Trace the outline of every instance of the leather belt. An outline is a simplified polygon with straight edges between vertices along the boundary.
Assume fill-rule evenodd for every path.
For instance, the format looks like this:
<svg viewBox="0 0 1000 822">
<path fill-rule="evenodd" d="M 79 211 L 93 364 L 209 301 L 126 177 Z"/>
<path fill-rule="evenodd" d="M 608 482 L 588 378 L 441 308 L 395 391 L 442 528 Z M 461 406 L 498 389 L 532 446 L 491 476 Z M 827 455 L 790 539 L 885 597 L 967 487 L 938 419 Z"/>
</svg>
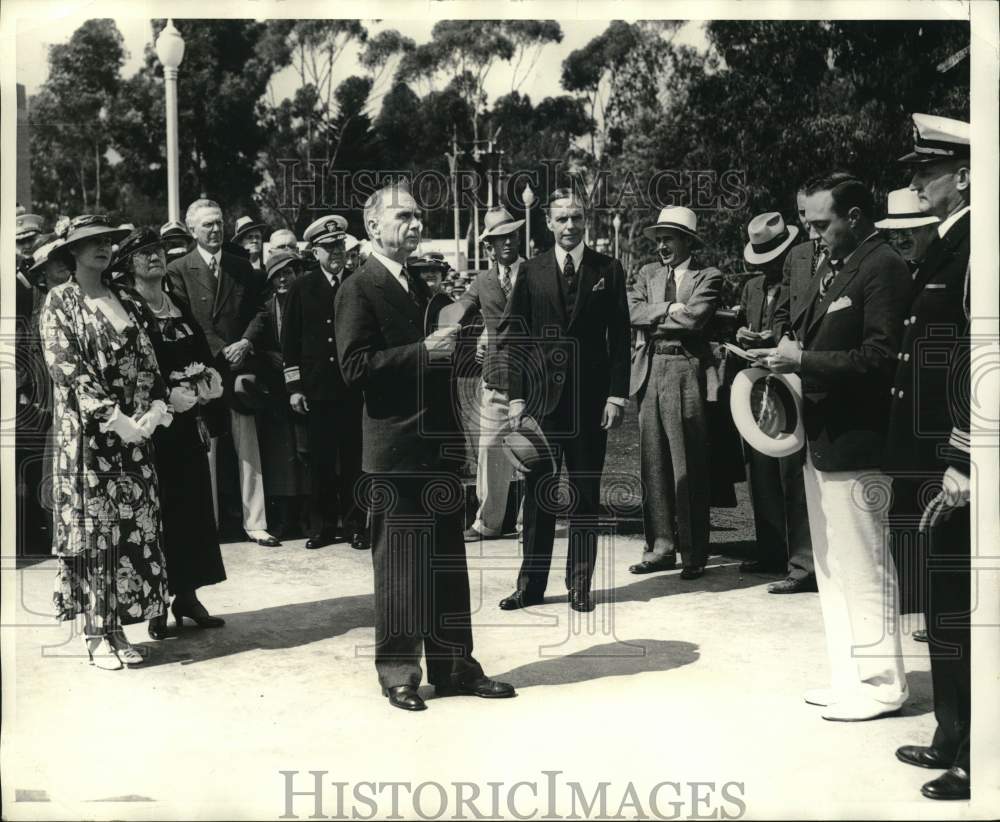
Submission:
<svg viewBox="0 0 1000 822">
<path fill-rule="evenodd" d="M 653 341 L 653 353 L 658 354 L 685 355 L 687 351 L 681 343 L 675 341 L 659 339 Z"/>
</svg>

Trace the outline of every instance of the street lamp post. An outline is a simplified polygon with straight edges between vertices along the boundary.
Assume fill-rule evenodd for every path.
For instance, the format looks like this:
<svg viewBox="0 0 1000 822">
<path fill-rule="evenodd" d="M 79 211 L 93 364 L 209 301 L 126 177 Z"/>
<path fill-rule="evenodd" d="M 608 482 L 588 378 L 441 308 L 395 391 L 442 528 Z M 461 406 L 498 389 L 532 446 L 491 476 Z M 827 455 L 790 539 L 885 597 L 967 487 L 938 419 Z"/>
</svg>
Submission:
<svg viewBox="0 0 1000 822">
<path fill-rule="evenodd" d="M 525 207 L 525 259 L 530 259 L 530 254 L 531 233 L 530 224 L 530 209 L 535 200 L 535 196 L 529 184 L 526 184 L 523 194 L 523 200 Z"/>
<path fill-rule="evenodd" d="M 185 46 L 182 36 L 172 23 L 172 19 L 168 19 L 166 27 L 162 30 L 155 43 L 155 50 L 163 68 L 165 85 L 168 185 L 168 208 L 169 220 L 179 221 L 180 217 L 179 204 L 178 131 L 177 82 L 179 66 L 183 58 Z"/>
<path fill-rule="evenodd" d="M 615 246 L 615 258 L 620 260 L 620 251 L 619 244 L 620 230 L 622 223 L 620 214 L 616 212 L 612 222 L 614 230 Z"/>
</svg>

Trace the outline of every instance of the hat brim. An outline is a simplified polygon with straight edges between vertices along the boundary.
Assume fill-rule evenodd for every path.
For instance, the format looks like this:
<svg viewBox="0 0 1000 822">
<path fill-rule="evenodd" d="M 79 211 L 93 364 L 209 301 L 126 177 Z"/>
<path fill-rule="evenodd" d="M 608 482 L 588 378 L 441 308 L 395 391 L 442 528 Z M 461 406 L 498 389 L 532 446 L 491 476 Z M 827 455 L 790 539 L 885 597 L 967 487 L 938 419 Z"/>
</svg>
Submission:
<svg viewBox="0 0 1000 822">
<path fill-rule="evenodd" d="M 80 229 L 72 239 L 65 239 L 62 246 L 57 250 L 64 251 L 84 241 L 93 239 L 98 237 L 107 236 L 112 243 L 116 243 L 133 233 L 131 229 L 123 229 L 107 227 L 89 226 Z"/>
<path fill-rule="evenodd" d="M 956 159 L 969 159 L 969 151 L 959 152 L 950 155 L 930 154 L 923 152 L 913 151 L 895 160 L 898 164 L 911 165 L 920 165 Z"/>
<path fill-rule="evenodd" d="M 741 437 L 753 448 L 766 456 L 777 457 L 789 456 L 801 450 L 805 445 L 806 440 L 803 421 L 801 380 L 796 374 L 778 374 L 764 368 L 752 367 L 739 372 L 733 380 L 730 396 L 730 409 L 734 423 Z M 778 408 L 785 418 L 778 433 L 765 431 L 755 416 L 753 406 L 753 392 L 756 385 L 761 379 L 768 379 L 781 386 Z"/>
<path fill-rule="evenodd" d="M 522 219 L 504 223 L 482 232 L 478 240 L 481 242 L 492 237 L 504 236 L 520 229 L 526 221 Z"/>
<path fill-rule="evenodd" d="M 676 223 L 657 223 L 642 230 L 644 235 L 647 239 L 656 240 L 656 232 L 669 229 L 673 230 L 685 235 L 691 239 L 700 243 L 701 239 L 697 234 L 686 227 Z"/>
<path fill-rule="evenodd" d="M 798 227 L 794 225 L 787 225 L 786 229 L 789 235 L 784 242 L 772 250 L 762 253 L 755 252 L 752 247 L 752 243 L 748 243 L 745 247 L 744 252 L 744 258 L 747 263 L 755 265 L 765 264 L 779 257 L 794 241 L 798 235 L 799 231 Z"/>
<path fill-rule="evenodd" d="M 252 223 L 245 226 L 233 234 L 232 241 L 237 242 L 245 235 L 253 231 L 259 231 L 263 233 L 269 229 L 268 225 L 261 223 Z M 262 243 L 264 238 L 262 237 Z"/>
<path fill-rule="evenodd" d="M 300 258 L 289 258 L 278 263 L 272 268 L 268 269 L 266 276 L 266 280 L 269 281 L 274 276 L 293 264 L 302 262 Z"/>
<path fill-rule="evenodd" d="M 879 229 L 903 229 L 931 225 L 941 222 L 937 217 L 929 216 L 925 217 L 893 218 L 889 217 L 874 223 L 874 226 Z"/>
<path fill-rule="evenodd" d="M 547 458 L 546 466 L 554 475 L 557 467 L 555 456 L 553 450 L 540 426 L 534 418 L 528 415 L 522 415 L 520 427 L 517 431 L 510 430 L 509 425 L 505 424 L 505 431 L 501 438 L 502 450 L 509 463 L 523 474 L 528 474 L 539 470 L 540 466 L 527 464 L 520 456 L 510 439 L 513 435 L 520 434 L 528 440 L 527 433 L 535 440 L 534 446 L 537 453 L 537 459 Z"/>
</svg>

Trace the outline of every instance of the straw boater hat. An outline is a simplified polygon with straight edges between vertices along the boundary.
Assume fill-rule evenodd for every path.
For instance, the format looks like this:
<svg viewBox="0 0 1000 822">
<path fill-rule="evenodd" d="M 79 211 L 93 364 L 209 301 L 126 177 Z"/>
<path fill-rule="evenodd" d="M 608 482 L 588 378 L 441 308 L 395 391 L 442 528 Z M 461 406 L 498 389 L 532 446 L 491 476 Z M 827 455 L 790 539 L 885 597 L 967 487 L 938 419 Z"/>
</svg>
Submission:
<svg viewBox="0 0 1000 822">
<path fill-rule="evenodd" d="M 887 213 L 886 218 L 875 223 L 875 228 L 886 229 L 905 229 L 934 224 L 940 222 L 939 218 L 926 212 L 921 212 L 918 193 L 908 187 L 892 191 L 888 194 Z"/>
<path fill-rule="evenodd" d="M 749 240 L 744 250 L 744 257 L 747 263 L 753 265 L 761 265 L 776 259 L 791 245 L 798 233 L 797 225 L 787 226 L 780 213 L 770 212 L 755 216 L 748 225 L 747 229 Z"/>
<path fill-rule="evenodd" d="M 761 367 L 752 367 L 738 372 L 733 382 L 730 395 L 730 407 L 734 423 L 742 438 L 757 451 L 771 457 L 784 457 L 798 452 L 805 445 L 805 435 L 803 422 L 801 380 L 796 374 L 778 374 Z"/>
<path fill-rule="evenodd" d="M 237 219 L 233 236 L 232 241 L 237 242 L 250 232 L 257 231 L 261 232 L 262 240 L 264 235 L 270 232 L 270 227 L 263 223 L 259 222 L 248 216 L 244 216 Z"/>
<path fill-rule="evenodd" d="M 502 236 L 516 231 L 524 224 L 524 220 L 516 220 L 503 206 L 497 206 L 488 210 L 484 216 L 484 229 L 479 238 L 480 242 L 492 237 Z"/>
<path fill-rule="evenodd" d="M 912 116 L 913 126 L 913 151 L 899 158 L 898 162 L 908 164 L 922 164 L 956 157 L 968 158 L 970 154 L 970 124 L 959 120 L 915 112 Z"/>
<path fill-rule="evenodd" d="M 681 232 L 696 241 L 700 241 L 697 231 L 697 217 L 691 209 L 680 206 L 667 206 L 661 210 L 656 223 L 643 229 L 644 236 L 648 239 L 655 240 L 658 231 L 664 229 L 671 229 Z"/>
</svg>

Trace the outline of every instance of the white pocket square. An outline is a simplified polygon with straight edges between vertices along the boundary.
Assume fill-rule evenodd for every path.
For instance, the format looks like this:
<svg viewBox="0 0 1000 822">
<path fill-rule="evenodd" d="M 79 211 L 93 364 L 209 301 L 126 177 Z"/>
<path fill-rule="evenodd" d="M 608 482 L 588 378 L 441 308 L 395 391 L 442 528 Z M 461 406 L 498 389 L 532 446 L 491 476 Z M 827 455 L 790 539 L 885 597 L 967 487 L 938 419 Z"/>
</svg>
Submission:
<svg viewBox="0 0 1000 822">
<path fill-rule="evenodd" d="M 853 304 L 849 296 L 844 296 L 831 303 L 827 310 L 827 314 L 835 312 L 849 307 Z"/>
<path fill-rule="evenodd" d="M 599 291 L 605 289 L 605 280 L 603 277 L 593 286 L 592 291 Z"/>
</svg>

